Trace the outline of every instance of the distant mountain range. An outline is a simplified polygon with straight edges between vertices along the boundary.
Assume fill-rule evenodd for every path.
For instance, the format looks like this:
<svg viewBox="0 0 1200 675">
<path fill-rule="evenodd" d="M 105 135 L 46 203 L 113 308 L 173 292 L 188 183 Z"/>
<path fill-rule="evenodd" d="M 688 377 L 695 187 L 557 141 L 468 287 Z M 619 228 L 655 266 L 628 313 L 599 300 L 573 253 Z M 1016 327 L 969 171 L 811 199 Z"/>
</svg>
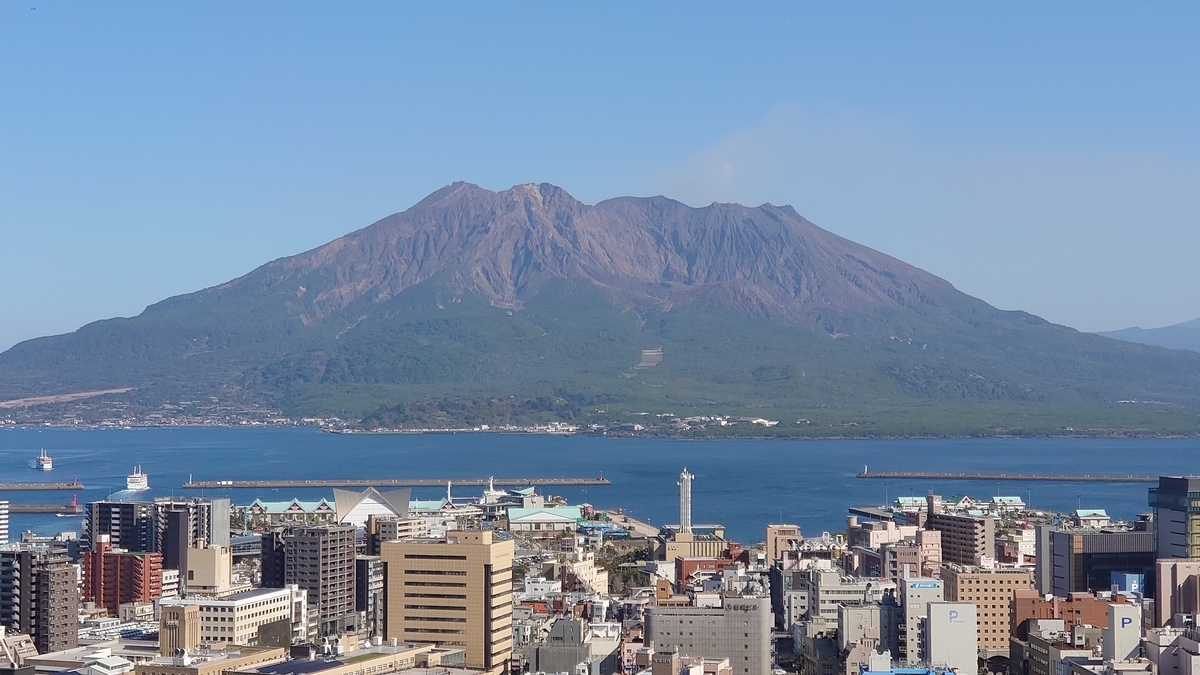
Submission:
<svg viewBox="0 0 1200 675">
<path fill-rule="evenodd" d="M 789 425 L 821 426 L 821 433 L 998 433 L 1080 427 L 1193 433 L 1200 395 L 1200 355 L 1123 342 L 1054 325 L 1025 312 L 1000 310 L 962 293 L 940 278 L 815 226 L 789 207 L 716 204 L 696 209 L 663 197 L 610 199 L 589 207 L 553 185 L 520 185 L 499 193 L 457 182 L 398 213 L 306 253 L 273 261 L 231 282 L 153 304 L 138 316 L 94 322 L 70 334 L 29 340 L 0 354 L 0 399 L 132 387 L 129 400 L 145 406 L 197 396 L 260 401 L 297 414 L 335 413 L 389 426 L 433 426 L 524 419 L 597 419 L 633 412 L 691 414 L 718 412 L 774 417 Z"/>
<path fill-rule="evenodd" d="M 1106 337 L 1142 344 L 1164 347 L 1172 349 L 1180 349 L 1200 352 L 1200 318 L 1170 326 L 1152 329 L 1144 329 L 1136 327 L 1121 330 L 1098 333 Z"/>
</svg>

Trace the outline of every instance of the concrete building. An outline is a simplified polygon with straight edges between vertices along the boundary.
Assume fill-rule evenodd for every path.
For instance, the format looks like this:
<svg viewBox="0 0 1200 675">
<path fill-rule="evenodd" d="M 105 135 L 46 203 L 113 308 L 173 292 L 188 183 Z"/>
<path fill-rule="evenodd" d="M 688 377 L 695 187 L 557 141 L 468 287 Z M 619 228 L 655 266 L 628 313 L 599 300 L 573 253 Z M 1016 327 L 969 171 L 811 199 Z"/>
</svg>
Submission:
<svg viewBox="0 0 1200 675">
<path fill-rule="evenodd" d="M 307 592 L 308 608 L 315 636 L 325 636 L 358 631 L 358 618 L 355 608 L 356 597 L 355 586 L 356 527 L 348 525 L 328 525 L 326 526 L 289 528 L 283 535 L 283 585 L 295 585 Z"/>
<path fill-rule="evenodd" d="M 1028 640 L 1028 622 L 1032 620 L 1058 619 L 1063 621 L 1063 630 L 1069 632 L 1079 625 L 1106 626 L 1109 605 L 1114 602 L 1121 603 L 1129 602 L 1124 595 L 1102 597 L 1088 593 L 1072 593 L 1064 598 L 1054 596 L 1044 597 L 1033 589 L 1018 589 L 1013 592 L 1011 625 L 1013 637 L 1022 640 Z"/>
<path fill-rule="evenodd" d="M 0 500 L 0 544 L 5 544 L 9 543 L 9 502 L 6 500 Z"/>
<path fill-rule="evenodd" d="M 619 635 L 613 638 L 597 638 L 584 621 L 573 617 L 559 617 L 551 626 L 545 641 L 534 648 L 530 666 L 533 672 L 556 673 L 564 672 L 571 673 L 585 672 L 589 675 L 612 675 L 620 670 L 620 656 L 617 651 L 620 645 Z"/>
<path fill-rule="evenodd" d="M 1158 558 L 1200 558 L 1200 477 L 1173 477 L 1161 476 L 1157 487 L 1149 488 L 1149 503 L 1154 511 L 1154 533 Z"/>
<path fill-rule="evenodd" d="M 380 556 L 387 570 L 387 598 L 386 621 L 387 637 L 404 642 L 424 642 L 465 649 L 467 667 L 497 674 L 507 672 L 512 650 L 512 564 L 514 542 L 489 531 L 455 531 L 438 540 L 416 539 L 382 542 Z"/>
<path fill-rule="evenodd" d="M 1107 661 L 1123 661 L 1139 656 L 1141 652 L 1142 626 L 1141 606 L 1127 603 L 1107 605 L 1107 625 L 1104 629 L 1102 642 L 1103 650 L 1103 658 Z"/>
<path fill-rule="evenodd" d="M 97 537 L 92 550 L 85 552 L 82 565 L 82 601 L 93 602 L 106 609 L 111 617 L 117 617 L 121 605 L 128 603 L 152 603 L 162 596 L 162 556 L 158 552 L 137 553 L 112 548 L 107 536 L 102 534 Z"/>
<path fill-rule="evenodd" d="M 37 544 L 8 544 L 0 546 L 0 599 L 0 624 L 16 632 L 30 634 L 40 654 L 72 648 L 77 645 L 79 594 L 77 583 L 77 570 L 64 551 Z"/>
<path fill-rule="evenodd" d="M 186 553 L 186 572 L 182 579 L 184 595 L 199 597 L 223 597 L 243 589 L 234 589 L 232 583 L 232 555 L 229 548 L 212 546 L 199 549 L 189 549 Z"/>
<path fill-rule="evenodd" d="M 992 558 L 994 554 L 994 541 L 995 519 L 990 516 L 975 516 L 943 513 L 931 510 L 926 521 L 926 529 L 941 531 L 941 553 L 943 561 L 961 565 L 978 565 L 986 558 Z"/>
<path fill-rule="evenodd" d="M 260 648 L 242 646 L 234 650 L 211 650 L 202 655 L 170 656 L 157 656 L 151 660 L 139 663 L 134 668 L 134 675 L 227 675 L 263 665 L 282 662 L 287 656 L 288 650 L 282 647 Z"/>
<path fill-rule="evenodd" d="M 234 645 L 263 646 L 276 646 L 304 642 L 310 637 L 308 631 L 308 607 L 305 591 L 293 586 L 285 589 L 256 589 L 222 598 L 178 598 L 161 601 L 163 613 L 169 608 L 185 608 L 172 610 L 171 614 L 180 625 L 172 639 L 189 644 L 194 638 L 189 617 L 199 616 L 199 643 L 224 647 Z M 188 607 L 196 607 L 196 613 L 192 614 Z M 160 629 L 165 620 L 160 617 Z"/>
<path fill-rule="evenodd" d="M 351 651 L 347 651 L 344 645 L 339 645 L 345 653 L 321 654 L 318 649 L 310 648 L 306 654 L 298 657 L 293 652 L 291 660 L 232 671 L 228 675 L 363 675 L 367 674 L 376 675 L 408 671 L 443 674 L 448 675 L 453 672 L 463 673 L 463 650 L 442 649 L 427 645 L 395 644 L 361 645 Z"/>
<path fill-rule="evenodd" d="M 658 650 L 678 649 L 679 653 L 707 658 L 728 658 L 734 675 L 768 675 L 772 668 L 771 654 L 772 618 L 768 598 L 726 598 L 720 608 L 682 607 L 654 607 L 646 611 L 646 640 L 653 643 Z"/>
<path fill-rule="evenodd" d="M 1155 577 L 1155 611 L 1154 626 L 1159 627 L 1171 625 L 1174 617 L 1178 615 L 1193 615 L 1200 614 L 1200 559 L 1188 559 L 1168 558 L 1158 560 L 1156 564 Z"/>
<path fill-rule="evenodd" d="M 898 646 L 900 652 L 897 656 L 910 664 L 920 663 L 923 659 L 922 646 L 925 642 L 924 627 L 928 619 L 930 603 L 945 601 L 944 583 L 942 579 L 922 577 L 905 579 L 899 588 L 901 609 L 903 620 L 899 625 Z"/>
<path fill-rule="evenodd" d="M 955 602 L 971 602 L 977 609 L 978 646 L 986 658 L 1009 653 L 1011 632 L 1014 591 L 1028 589 L 1032 587 L 1032 574 L 1028 569 L 1012 567 L 979 568 L 948 564 L 943 566 L 942 577 L 946 582 L 946 599 Z"/>
<path fill-rule="evenodd" d="M 766 529 L 766 559 L 768 564 L 773 564 L 782 558 L 784 553 L 794 551 L 803 541 L 800 526 L 791 524 L 769 524 Z"/>
<path fill-rule="evenodd" d="M 173 656 L 181 649 L 193 653 L 197 651 L 201 643 L 202 618 L 198 604 L 183 604 L 177 605 L 166 602 L 160 607 L 159 632 L 159 655 L 164 656 Z"/>
<path fill-rule="evenodd" d="M 718 557 L 727 549 L 729 544 L 724 537 L 724 527 L 720 525 L 695 525 L 692 520 L 691 484 L 695 477 L 685 468 L 678 479 L 680 524 L 665 527 L 659 535 L 649 540 L 650 560 L 673 562 L 676 557 L 691 558 L 709 558 Z"/>
<path fill-rule="evenodd" d="M 978 671 L 979 646 L 977 641 L 976 606 L 969 602 L 930 602 L 928 606 L 924 660 L 933 666 L 947 668 L 961 675 L 975 675 Z"/>
<path fill-rule="evenodd" d="M 384 632 L 386 610 L 385 599 L 386 568 L 380 556 L 358 556 L 355 561 L 356 571 L 355 594 L 355 609 L 365 620 L 365 624 L 360 628 L 367 637 L 382 636 Z"/>
<path fill-rule="evenodd" d="M 155 551 L 162 553 L 164 569 L 186 570 L 186 552 L 190 549 L 201 549 L 215 546 L 227 548 L 231 546 L 230 526 L 231 502 L 226 498 L 199 498 L 161 497 L 154 500 Z"/>
<path fill-rule="evenodd" d="M 1109 590 L 1112 572 L 1131 572 L 1145 575 L 1148 580 L 1153 580 L 1155 559 L 1154 534 L 1148 531 L 1118 530 L 1103 530 L 1087 528 L 1052 529 L 1046 541 L 1050 548 L 1040 548 L 1036 553 L 1039 567 L 1043 559 L 1050 564 L 1051 584 L 1046 592 L 1065 598 L 1069 593 Z"/>
<path fill-rule="evenodd" d="M 112 547 L 134 552 L 152 552 L 156 550 L 156 516 L 153 502 L 127 502 L 107 500 L 100 500 L 86 504 L 81 534 L 81 547 L 85 550 L 93 550 L 99 536 L 107 534 L 109 543 Z"/>
</svg>

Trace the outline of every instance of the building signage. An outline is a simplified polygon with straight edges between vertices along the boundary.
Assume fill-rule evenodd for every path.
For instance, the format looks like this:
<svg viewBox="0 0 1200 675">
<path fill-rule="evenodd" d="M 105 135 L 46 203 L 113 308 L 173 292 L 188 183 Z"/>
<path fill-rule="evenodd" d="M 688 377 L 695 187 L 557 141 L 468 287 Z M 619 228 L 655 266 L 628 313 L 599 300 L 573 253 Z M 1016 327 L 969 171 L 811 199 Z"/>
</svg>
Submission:
<svg viewBox="0 0 1200 675">
<path fill-rule="evenodd" d="M 938 584 L 935 582 L 914 582 L 910 584 L 910 588 L 937 588 Z"/>
<path fill-rule="evenodd" d="M 724 608 L 728 611 L 758 611 L 758 604 L 727 604 Z"/>
</svg>

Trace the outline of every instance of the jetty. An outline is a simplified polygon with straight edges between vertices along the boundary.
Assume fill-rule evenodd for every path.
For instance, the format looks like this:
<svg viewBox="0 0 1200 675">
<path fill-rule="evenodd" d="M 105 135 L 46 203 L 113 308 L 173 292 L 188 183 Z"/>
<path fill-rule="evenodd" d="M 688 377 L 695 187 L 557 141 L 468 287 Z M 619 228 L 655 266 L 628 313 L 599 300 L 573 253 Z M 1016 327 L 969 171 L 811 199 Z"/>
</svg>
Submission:
<svg viewBox="0 0 1200 675">
<path fill-rule="evenodd" d="M 79 515 L 83 513 L 83 506 L 78 504 L 68 504 L 64 505 L 54 504 L 23 504 L 9 503 L 9 514 L 42 514 L 71 515 Z"/>
<path fill-rule="evenodd" d="M 0 492 L 5 491 L 33 491 L 56 490 L 83 490 L 86 486 L 76 481 L 70 482 L 30 482 L 0 483 Z"/>
<path fill-rule="evenodd" d="M 185 489 L 308 488 L 337 488 L 434 487 L 443 487 L 449 484 L 456 486 L 485 486 L 490 485 L 512 487 L 551 486 L 604 486 L 612 483 L 602 476 L 594 478 L 454 478 L 378 479 L 296 479 L 244 480 L 190 480 L 181 487 Z"/>
<path fill-rule="evenodd" d="M 1031 473 L 952 472 L 875 471 L 868 471 L 865 466 L 863 471 L 857 474 L 857 478 L 870 479 L 922 480 L 959 480 L 1080 482 L 1137 483 L 1158 483 L 1158 476 L 1140 475 L 1080 474 Z"/>
</svg>

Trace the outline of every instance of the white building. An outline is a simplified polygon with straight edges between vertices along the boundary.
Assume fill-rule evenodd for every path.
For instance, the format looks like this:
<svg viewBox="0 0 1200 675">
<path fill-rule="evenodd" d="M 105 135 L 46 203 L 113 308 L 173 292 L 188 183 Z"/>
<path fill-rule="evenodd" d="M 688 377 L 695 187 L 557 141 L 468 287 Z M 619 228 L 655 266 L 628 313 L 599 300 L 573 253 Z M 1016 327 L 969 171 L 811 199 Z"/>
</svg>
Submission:
<svg viewBox="0 0 1200 675">
<path fill-rule="evenodd" d="M 407 489 L 397 490 L 381 493 L 374 488 L 370 487 L 361 492 L 334 488 L 334 498 L 338 524 L 350 524 L 360 528 L 364 526 L 369 516 L 403 518 L 407 516 L 411 490 Z"/>
<path fill-rule="evenodd" d="M 975 675 L 978 670 L 977 664 L 978 654 L 977 614 L 975 604 L 968 602 L 944 602 L 934 601 L 929 603 L 925 631 L 926 661 L 935 667 L 943 666 L 952 670 L 961 675 Z"/>
<path fill-rule="evenodd" d="M 258 645 L 258 634 L 260 626 L 285 620 L 291 623 L 292 643 L 297 644 L 308 640 L 308 617 L 307 592 L 293 585 L 282 589 L 260 588 L 221 598 L 179 598 L 163 599 L 161 605 L 168 606 L 198 605 L 201 618 L 201 643 L 218 645 L 231 644 L 254 646 Z"/>
</svg>

